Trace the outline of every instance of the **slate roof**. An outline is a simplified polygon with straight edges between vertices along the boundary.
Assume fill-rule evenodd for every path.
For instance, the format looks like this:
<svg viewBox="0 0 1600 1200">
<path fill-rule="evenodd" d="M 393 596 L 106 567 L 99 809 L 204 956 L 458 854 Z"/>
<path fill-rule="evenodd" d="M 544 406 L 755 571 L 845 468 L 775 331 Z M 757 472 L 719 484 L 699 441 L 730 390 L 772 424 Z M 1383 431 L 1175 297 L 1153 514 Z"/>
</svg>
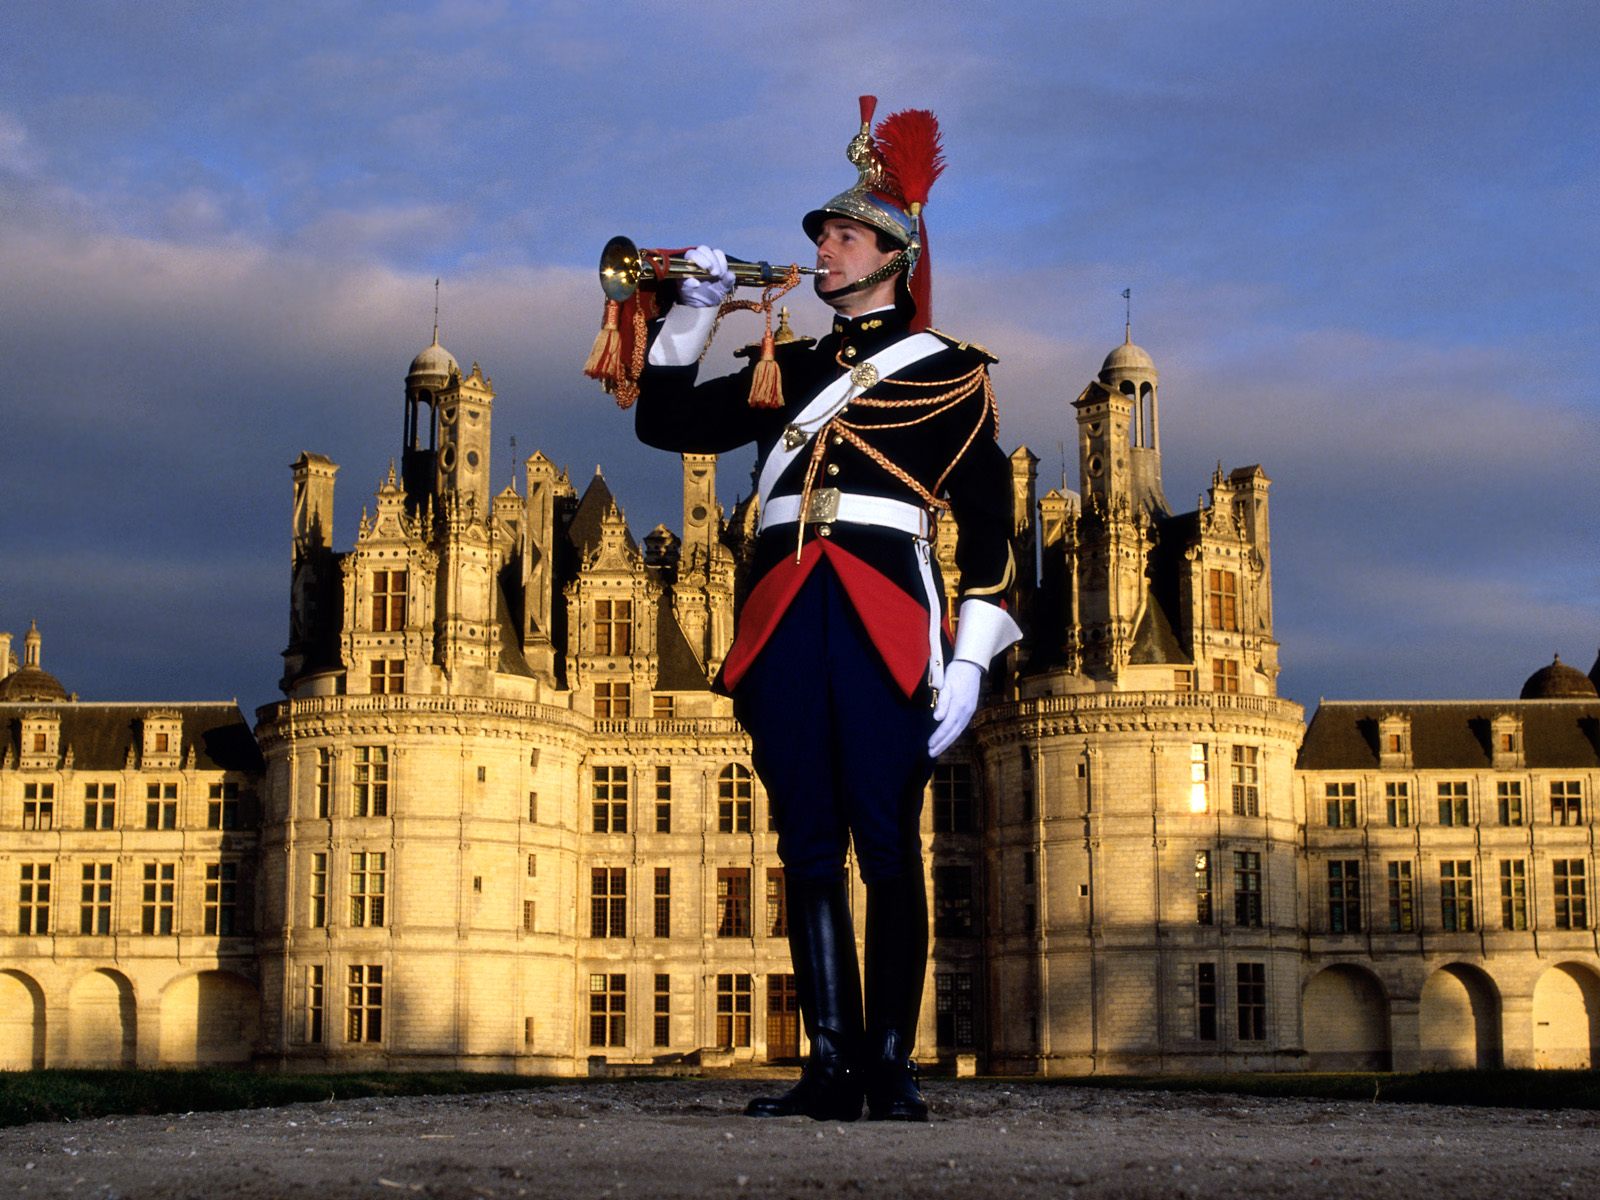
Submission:
<svg viewBox="0 0 1600 1200">
<path fill-rule="evenodd" d="M 690 646 L 673 612 L 669 593 L 663 592 L 658 608 L 657 648 L 658 652 L 658 676 L 653 688 L 658 691 L 706 691 L 710 687 L 705 670 Z"/>
<path fill-rule="evenodd" d="M 1578 669 L 1564 663 L 1557 656 L 1551 664 L 1542 668 L 1529 677 L 1519 694 L 1522 699 L 1592 698 L 1597 696 L 1597 686 Z"/>
<path fill-rule="evenodd" d="M 66 689 L 54 676 L 38 667 L 25 666 L 0 680 L 0 702 L 55 701 L 67 700 L 70 696 Z"/>
<path fill-rule="evenodd" d="M 43 712 L 59 713 L 61 724 L 60 752 L 73 751 L 74 770 L 123 770 L 130 747 L 137 753 L 142 743 L 140 723 L 152 710 L 177 711 L 182 719 L 179 759 L 184 760 L 193 745 L 198 769 L 237 771 L 257 775 L 264 771 L 264 763 L 252 731 L 235 702 L 151 703 L 137 704 L 110 703 L 0 704 L 0 752 L 9 748 L 15 762 L 21 752 L 21 720 L 26 715 Z"/>
<path fill-rule="evenodd" d="M 497 631 L 498 649 L 496 669 L 500 673 L 533 678 L 535 674 L 528 665 L 522 650 L 518 627 L 519 622 L 520 604 L 513 606 L 510 594 L 503 579 L 497 582 Z"/>
<path fill-rule="evenodd" d="M 1155 520 L 1156 537 L 1147 568 L 1149 582 L 1148 601 L 1130 649 L 1130 662 L 1136 664 L 1189 664 L 1192 660 L 1178 631 L 1184 626 L 1181 598 L 1181 581 L 1189 569 L 1185 552 L 1198 534 L 1198 513 L 1192 512 Z"/>
<path fill-rule="evenodd" d="M 593 478 L 574 512 L 567 531 L 570 541 L 582 554 L 586 554 L 600 544 L 602 533 L 602 521 L 615 499 L 603 477 L 597 473 Z M 638 548 L 630 529 L 624 528 L 627 545 L 637 553 Z"/>
<path fill-rule="evenodd" d="M 1324 702 L 1315 712 L 1301 747 L 1296 769 L 1365 771 L 1379 768 L 1378 728 L 1380 719 L 1394 713 L 1410 716 L 1412 760 L 1415 769 L 1485 770 L 1492 767 L 1491 722 L 1500 713 L 1522 718 L 1526 768 L 1600 768 L 1600 700 L 1540 701 L 1500 700 L 1425 702 Z"/>
</svg>

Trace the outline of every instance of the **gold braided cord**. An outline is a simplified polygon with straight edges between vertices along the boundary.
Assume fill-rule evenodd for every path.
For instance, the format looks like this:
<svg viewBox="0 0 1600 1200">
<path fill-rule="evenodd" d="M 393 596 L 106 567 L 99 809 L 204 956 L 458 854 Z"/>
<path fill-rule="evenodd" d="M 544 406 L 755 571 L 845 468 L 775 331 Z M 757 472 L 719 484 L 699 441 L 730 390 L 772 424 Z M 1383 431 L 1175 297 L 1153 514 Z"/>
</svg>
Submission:
<svg viewBox="0 0 1600 1200">
<path fill-rule="evenodd" d="M 981 363 L 977 368 L 966 374 L 952 379 L 932 381 L 911 381 L 896 379 L 888 380 L 899 387 L 916 388 L 949 388 L 950 391 L 931 397 L 915 397 L 891 400 L 878 398 L 859 397 L 851 402 L 860 406 L 888 408 L 937 404 L 959 393 L 963 396 L 976 389 L 976 377 L 986 369 Z M 851 365 L 843 360 L 840 353 L 836 353 L 835 361 L 842 369 L 849 371 L 853 369 Z"/>
<path fill-rule="evenodd" d="M 800 561 L 809 511 L 810 500 L 821 461 L 825 453 L 826 440 L 831 422 L 818 431 L 814 438 L 803 483 L 797 527 L 796 562 Z"/>
<path fill-rule="evenodd" d="M 912 419 L 892 424 L 857 425 L 844 420 L 842 414 L 831 419 L 815 434 L 803 482 L 797 537 L 797 561 L 802 548 L 811 498 L 831 434 L 848 442 L 881 468 L 911 489 L 932 513 L 949 512 L 951 505 L 938 495 L 950 474 L 965 455 L 991 417 L 997 418 L 997 408 L 992 383 L 983 365 L 974 373 L 982 376 L 939 408 Z M 943 414 L 974 393 L 982 387 L 984 399 L 977 422 L 955 455 L 930 490 L 862 436 L 864 432 L 912 427 Z M 860 405 L 863 401 L 858 398 L 849 403 Z"/>
<path fill-rule="evenodd" d="M 993 416 L 998 427 L 997 407 L 991 380 L 985 371 L 983 379 L 984 402 L 978 421 L 960 449 L 934 485 L 934 491 L 938 492 L 951 472 L 965 455 L 983 427 L 984 423 Z"/>
<path fill-rule="evenodd" d="M 644 369 L 647 350 L 648 332 L 643 303 L 634 303 L 632 307 L 633 344 L 630 359 L 630 370 L 616 381 L 614 393 L 619 407 L 625 409 L 635 403 L 639 394 L 638 380 Z"/>
<path fill-rule="evenodd" d="M 968 397 L 981 386 L 981 380 L 973 379 L 962 383 L 948 391 L 942 392 L 934 396 L 891 400 L 878 398 L 859 398 L 854 402 L 860 407 L 886 409 L 928 407 L 945 404 L 946 401 L 957 402 Z"/>
<path fill-rule="evenodd" d="M 843 423 L 859 431 L 900 429 L 917 425 L 933 419 L 958 405 L 978 389 L 976 384 L 963 392 L 948 399 L 942 405 L 919 416 L 895 422 L 873 423 L 868 425 Z M 861 402 L 857 400 L 851 403 L 859 407 Z"/>
<path fill-rule="evenodd" d="M 795 287 L 801 278 L 797 264 L 791 264 L 783 278 L 763 288 L 760 300 L 754 301 L 730 299 L 723 302 L 720 306 L 705 344 L 697 361 L 703 362 L 718 331 L 723 317 L 731 312 L 744 310 L 762 312 L 766 320 L 765 335 L 771 336 L 771 316 L 773 303 Z"/>
<path fill-rule="evenodd" d="M 931 510 L 948 511 L 949 503 L 937 497 L 934 493 L 923 487 L 921 483 L 891 460 L 882 452 L 868 443 L 852 428 L 836 421 L 839 435 L 849 442 L 882 468 L 912 489 Z"/>
<path fill-rule="evenodd" d="M 966 382 L 970 381 L 986 369 L 984 364 L 980 364 L 971 371 L 964 375 L 951 380 L 939 381 L 921 381 L 896 379 L 892 380 L 897 386 L 931 388 Z"/>
</svg>

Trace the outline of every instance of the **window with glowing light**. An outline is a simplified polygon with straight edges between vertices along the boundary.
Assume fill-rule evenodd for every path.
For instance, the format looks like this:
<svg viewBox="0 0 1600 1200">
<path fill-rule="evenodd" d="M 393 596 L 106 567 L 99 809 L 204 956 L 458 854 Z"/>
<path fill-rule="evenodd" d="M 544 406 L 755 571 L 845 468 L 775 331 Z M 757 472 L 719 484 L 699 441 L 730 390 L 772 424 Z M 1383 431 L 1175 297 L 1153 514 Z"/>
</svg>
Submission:
<svg viewBox="0 0 1600 1200">
<path fill-rule="evenodd" d="M 1189 808 L 1192 813 L 1206 813 L 1208 806 L 1209 758 L 1209 747 L 1201 743 L 1195 743 L 1191 745 L 1190 770 L 1191 780 L 1190 787 Z"/>
</svg>

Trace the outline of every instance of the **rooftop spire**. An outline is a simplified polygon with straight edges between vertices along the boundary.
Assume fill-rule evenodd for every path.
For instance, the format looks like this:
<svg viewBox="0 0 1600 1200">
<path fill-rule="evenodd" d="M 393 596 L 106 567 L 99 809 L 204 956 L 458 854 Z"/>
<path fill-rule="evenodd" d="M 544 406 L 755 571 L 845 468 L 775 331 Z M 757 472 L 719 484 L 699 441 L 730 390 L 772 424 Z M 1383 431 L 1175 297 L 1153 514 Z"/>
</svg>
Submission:
<svg viewBox="0 0 1600 1200">
<path fill-rule="evenodd" d="M 1131 287 L 1123 290 L 1121 294 L 1125 301 L 1125 345 L 1131 345 Z"/>
<path fill-rule="evenodd" d="M 435 297 L 433 331 L 433 345 L 439 345 L 439 299 L 440 279 L 436 276 L 435 285 Z"/>
</svg>

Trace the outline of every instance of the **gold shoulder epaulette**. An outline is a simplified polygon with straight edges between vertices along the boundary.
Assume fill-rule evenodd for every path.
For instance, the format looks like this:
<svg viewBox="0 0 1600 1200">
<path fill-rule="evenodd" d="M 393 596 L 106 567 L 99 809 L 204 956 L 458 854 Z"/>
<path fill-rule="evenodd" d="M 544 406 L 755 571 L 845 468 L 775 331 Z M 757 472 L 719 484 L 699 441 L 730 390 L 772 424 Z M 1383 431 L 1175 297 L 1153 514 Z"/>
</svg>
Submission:
<svg viewBox="0 0 1600 1200">
<path fill-rule="evenodd" d="M 926 331 L 936 336 L 953 348 L 963 351 L 975 351 L 990 362 L 995 363 L 1000 360 L 986 347 L 978 343 L 959 339 L 940 330 L 930 327 Z"/>
</svg>

